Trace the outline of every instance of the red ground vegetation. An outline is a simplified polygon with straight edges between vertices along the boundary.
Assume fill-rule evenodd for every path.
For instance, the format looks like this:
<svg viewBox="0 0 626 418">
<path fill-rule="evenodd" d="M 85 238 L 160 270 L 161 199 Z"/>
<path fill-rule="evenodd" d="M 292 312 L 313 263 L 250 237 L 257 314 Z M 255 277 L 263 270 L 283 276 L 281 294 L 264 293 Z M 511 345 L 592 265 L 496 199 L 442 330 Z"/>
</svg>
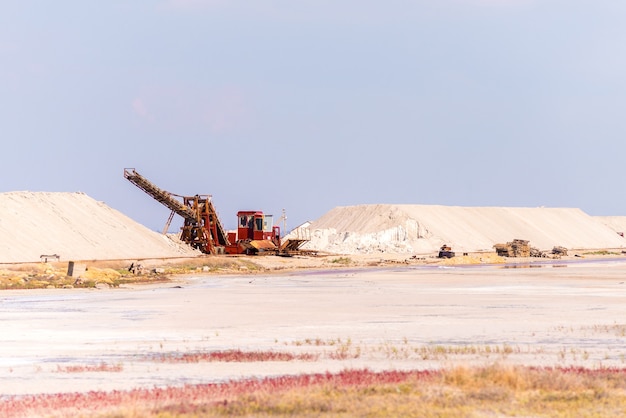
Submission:
<svg viewBox="0 0 626 418">
<path fill-rule="evenodd" d="M 198 352 L 194 353 L 178 353 L 152 356 L 148 359 L 152 361 L 172 363 L 187 363 L 210 362 L 255 362 L 278 361 L 292 361 L 296 360 L 305 361 L 316 361 L 319 355 L 311 354 L 296 354 L 285 352 L 263 351 L 253 351 L 247 352 L 239 350 L 226 350 L 224 351 Z"/>
<path fill-rule="evenodd" d="M 57 366 L 56 372 L 61 373 L 73 373 L 96 372 L 119 372 L 123 371 L 123 367 L 121 364 L 117 364 L 111 365 L 104 362 L 96 365 L 79 365 Z"/>
<path fill-rule="evenodd" d="M 470 416 L 472 412 L 498 411 L 502 415 L 517 416 L 556 416 L 549 411 L 561 411 L 563 416 L 623 416 L 626 411 L 626 369 L 588 369 L 580 367 L 559 368 L 507 367 L 493 367 L 471 369 L 461 368 L 436 371 L 396 371 L 374 372 L 367 370 L 349 370 L 334 374 L 328 373 L 235 381 L 220 383 L 108 392 L 66 393 L 0 398 L 0 417 L 47 416 L 143 416 L 148 417 L 161 416 L 174 417 L 239 415 L 243 416 L 300 415 L 331 416 L 337 412 L 347 416 L 421 416 L 420 412 L 429 411 L 429 416 Z"/>
<path fill-rule="evenodd" d="M 178 413 L 186 413 L 195 409 L 201 404 L 226 404 L 239 396 L 261 391 L 273 393 L 280 391 L 330 384 L 334 386 L 348 386 L 382 384 L 402 382 L 411 377 L 422 379 L 430 377 L 434 373 L 427 371 L 391 371 L 376 373 L 366 370 L 350 370 L 335 374 L 318 374 L 247 380 L 213 384 L 189 385 L 178 387 L 139 389 L 129 391 L 66 393 L 11 397 L 0 401 L 0 417 L 17 417 L 64 411 L 68 416 L 85 414 L 97 411 L 110 411 L 120 408 L 132 408 L 150 406 L 154 408 L 175 408 Z"/>
</svg>

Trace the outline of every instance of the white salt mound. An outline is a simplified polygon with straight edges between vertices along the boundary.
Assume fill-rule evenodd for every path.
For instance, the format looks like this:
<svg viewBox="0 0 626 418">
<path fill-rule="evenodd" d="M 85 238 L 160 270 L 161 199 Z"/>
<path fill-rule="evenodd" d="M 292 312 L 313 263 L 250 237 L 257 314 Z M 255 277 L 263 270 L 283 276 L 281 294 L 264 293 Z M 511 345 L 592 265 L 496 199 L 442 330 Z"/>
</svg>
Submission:
<svg viewBox="0 0 626 418">
<path fill-rule="evenodd" d="M 306 226 L 306 231 L 296 230 L 293 234 L 309 234 L 311 241 L 302 248 L 341 254 L 396 253 L 426 254 L 436 252 L 443 244 L 451 245 L 455 252 L 470 252 L 492 251 L 495 243 L 504 243 L 517 239 L 529 240 L 531 245 L 542 250 L 550 250 L 557 245 L 572 249 L 587 249 L 624 248 L 626 240 L 616 233 L 615 229 L 579 209 L 571 208 L 517 208 L 495 207 L 461 207 L 426 205 L 404 205 L 378 204 L 341 207 L 336 207 L 315 221 Z"/>
<path fill-rule="evenodd" d="M 341 254 L 370 254 L 374 253 L 427 254 L 435 252 L 444 244 L 449 244 L 457 252 L 493 251 L 493 245 L 519 239 L 529 240 L 532 247 L 550 251 L 555 245 L 573 249 L 615 249 L 624 247 L 626 239 L 616 233 L 626 231 L 626 217 L 591 217 L 579 209 L 557 208 L 452 207 L 448 206 L 377 204 L 334 208 L 317 220 L 293 231 L 290 235 L 310 236 L 310 240 L 304 248 Z M 110 207 L 82 193 L 50 192 L 0 192 L 0 263 L 38 262 L 41 255 L 59 254 L 62 261 L 77 260 L 100 260 L 162 258 L 199 256 L 199 252 L 176 240 L 149 229 Z"/>
<path fill-rule="evenodd" d="M 9 192 L 0 194 L 0 263 L 31 262 L 40 261 L 40 255 L 58 254 L 62 261 L 77 260 L 102 260 L 156 258 L 198 256 L 198 252 L 183 244 L 175 242 L 163 235 L 149 229 L 110 207 L 82 193 L 50 192 Z"/>
<path fill-rule="evenodd" d="M 595 216 L 595 218 L 608 227 L 621 235 L 626 233 L 626 216 Z"/>
</svg>

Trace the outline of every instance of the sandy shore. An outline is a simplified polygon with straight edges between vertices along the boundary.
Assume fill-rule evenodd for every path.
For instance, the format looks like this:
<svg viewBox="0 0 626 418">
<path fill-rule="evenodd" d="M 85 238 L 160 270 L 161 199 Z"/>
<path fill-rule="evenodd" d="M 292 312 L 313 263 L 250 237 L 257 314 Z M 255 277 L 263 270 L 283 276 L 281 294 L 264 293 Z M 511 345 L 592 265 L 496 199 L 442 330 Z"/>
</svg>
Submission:
<svg viewBox="0 0 626 418">
<path fill-rule="evenodd" d="M 626 260 L 619 258 L 580 261 L 569 260 L 533 265 L 455 265 L 390 263 L 383 267 L 327 268 L 328 264 L 318 264 L 312 269 L 278 269 L 264 274 L 179 276 L 171 283 L 155 285 L 136 285 L 115 289 L 52 289 L 4 291 L 0 293 L 0 318 L 3 323 L 3 343 L 0 347 L 0 386 L 4 395 L 126 389 L 211 382 L 252 377 L 341 370 L 345 368 L 396 369 L 426 369 L 461 364 L 579 365 L 589 367 L 624 367 L 626 363 L 626 283 Z M 166 359 L 186 353 L 203 353 L 232 349 L 315 354 L 315 361 L 231 363 L 203 362 L 176 363 Z M 283 263 L 274 257 L 266 262 Z"/>
</svg>

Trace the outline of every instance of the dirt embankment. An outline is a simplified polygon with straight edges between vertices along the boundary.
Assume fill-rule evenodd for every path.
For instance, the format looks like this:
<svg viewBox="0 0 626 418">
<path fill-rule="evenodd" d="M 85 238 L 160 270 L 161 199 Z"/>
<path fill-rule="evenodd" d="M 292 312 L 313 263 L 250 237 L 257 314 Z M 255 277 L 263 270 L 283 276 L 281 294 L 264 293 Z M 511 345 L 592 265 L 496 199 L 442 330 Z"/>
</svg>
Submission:
<svg viewBox="0 0 626 418">
<path fill-rule="evenodd" d="M 0 289 L 115 287 L 127 284 L 151 284 L 167 282 L 191 275 L 240 275 L 283 274 L 307 270 L 328 270 L 385 268 L 399 266 L 434 266 L 449 267 L 453 266 L 505 264 L 512 265 L 529 265 L 550 262 L 581 262 L 592 259 L 604 259 L 608 260 L 624 258 L 624 253 L 619 250 L 577 250 L 564 257 L 536 258 L 515 258 L 501 257 L 494 253 L 469 253 L 446 259 L 439 258 L 434 254 L 426 256 L 408 256 L 404 254 L 352 254 L 348 255 L 336 254 L 320 254 L 316 256 L 300 256 L 284 257 L 271 255 L 259 256 L 218 256 L 204 255 L 196 257 L 109 260 L 95 260 L 76 262 L 5 263 L 0 265 Z M 72 263 L 80 268 L 70 269 Z"/>
</svg>

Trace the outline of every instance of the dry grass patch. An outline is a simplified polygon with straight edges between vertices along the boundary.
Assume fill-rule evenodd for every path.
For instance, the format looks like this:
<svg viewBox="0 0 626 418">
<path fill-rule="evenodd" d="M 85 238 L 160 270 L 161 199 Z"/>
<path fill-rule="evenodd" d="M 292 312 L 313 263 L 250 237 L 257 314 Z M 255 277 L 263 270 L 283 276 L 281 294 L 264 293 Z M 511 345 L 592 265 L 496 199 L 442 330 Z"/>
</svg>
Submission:
<svg viewBox="0 0 626 418">
<path fill-rule="evenodd" d="M 335 374 L 319 374 L 248 380 L 225 383 L 125 391 L 48 395 L 6 398 L 0 401 L 0 415 L 5 416 L 19 415 L 125 417 L 190 417 L 249 416 L 261 417 L 280 416 L 318 417 L 355 416 L 384 417 L 393 416 L 426 417 L 522 416 L 545 417 L 622 417 L 626 411 L 626 369 L 545 368 L 493 366 L 480 368 L 456 368 L 438 371 L 389 371 L 376 373 L 366 370 L 349 370 Z"/>
<path fill-rule="evenodd" d="M 0 271 L 0 289 L 29 289 L 52 288 L 69 288 L 73 287 L 86 288 L 104 285 L 111 287 L 117 287 L 122 284 L 141 283 L 151 283 L 167 281 L 171 275 L 209 274 L 213 273 L 222 274 L 240 274 L 265 272 L 266 268 L 261 266 L 250 257 L 222 256 L 206 256 L 191 258 L 169 259 L 131 260 L 91 260 L 82 262 L 87 265 L 87 270 L 78 277 L 67 277 L 68 262 L 38 263 L 6 264 Z M 128 270 L 132 263 L 141 264 L 144 271 L 140 274 L 134 274 Z"/>
<path fill-rule="evenodd" d="M 191 259 L 187 259 L 175 262 L 166 263 L 162 266 L 166 274 L 176 275 L 203 273 L 217 273 L 221 274 L 236 273 L 238 274 L 250 272 L 252 273 L 265 271 L 266 269 L 258 264 L 250 257 L 230 256 L 207 256 Z"/>
<path fill-rule="evenodd" d="M 0 289 L 17 289 L 44 288 L 49 286 L 54 287 L 63 287 L 71 285 L 73 281 L 66 278 L 66 271 L 47 263 L 37 263 L 39 264 L 17 265 L 8 268 L 0 270 Z"/>
<path fill-rule="evenodd" d="M 175 260 L 149 260 L 133 261 L 144 265 L 143 274 L 133 274 L 129 270 L 132 260 L 90 261 L 85 263 L 88 269 L 78 277 L 67 276 L 68 264 L 60 262 L 50 263 L 31 263 L 7 265 L 0 272 L 0 289 L 30 289 L 53 288 L 91 288 L 100 285 L 111 287 L 117 287 L 123 284 L 151 283 L 167 281 L 170 275 L 181 274 L 191 274 L 201 272 L 217 272 L 221 273 L 249 271 L 259 271 L 259 267 L 249 260 L 223 257 L 204 257 L 200 258 Z"/>
<path fill-rule="evenodd" d="M 619 324 L 616 323 L 608 325 L 601 324 L 583 327 L 581 327 L 581 330 L 599 334 L 608 334 L 617 336 L 622 337 L 626 336 L 626 324 Z"/>
<path fill-rule="evenodd" d="M 487 264 L 503 264 L 507 262 L 506 258 L 499 256 L 495 253 L 487 253 L 483 254 L 477 254 L 456 256 L 452 258 L 442 259 L 440 264 L 447 265 L 464 265 Z"/>
<path fill-rule="evenodd" d="M 543 355 L 547 354 L 546 350 L 540 346 L 529 345 L 524 347 L 517 345 L 504 344 L 500 345 L 441 345 L 435 344 L 413 345 L 406 339 L 395 342 L 386 341 L 379 344 L 371 344 L 355 343 L 349 338 L 324 339 L 320 338 L 308 338 L 284 343 L 285 345 L 304 346 L 322 348 L 324 353 L 327 358 L 339 360 L 366 357 L 375 357 L 393 360 L 446 360 L 454 358 L 490 358 L 494 360 L 503 359 L 513 355 Z M 575 357 L 579 355 L 587 358 L 590 354 L 583 350 L 578 351 L 574 350 L 570 353 Z M 559 357 L 563 357 L 563 351 L 556 353 Z"/>
<path fill-rule="evenodd" d="M 338 257 L 328 260 L 327 262 L 334 265 L 344 265 L 342 266 L 353 264 L 353 260 L 351 258 L 347 257 Z"/>
</svg>

